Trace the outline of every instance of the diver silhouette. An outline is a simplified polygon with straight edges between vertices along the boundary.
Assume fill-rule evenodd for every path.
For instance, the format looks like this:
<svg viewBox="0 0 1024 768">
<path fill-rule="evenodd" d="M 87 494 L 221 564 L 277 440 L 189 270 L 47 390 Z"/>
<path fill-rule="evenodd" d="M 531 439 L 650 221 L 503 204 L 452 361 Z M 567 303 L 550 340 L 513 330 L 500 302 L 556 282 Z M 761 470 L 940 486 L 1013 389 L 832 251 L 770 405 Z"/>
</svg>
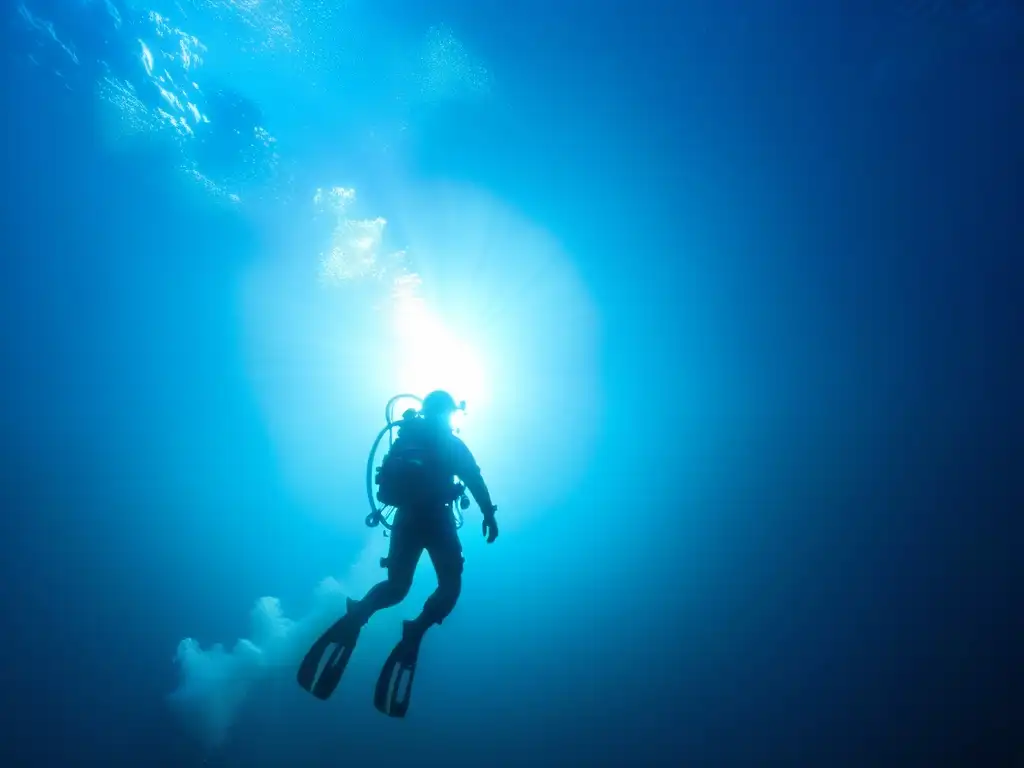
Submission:
<svg viewBox="0 0 1024 768">
<path fill-rule="evenodd" d="M 494 505 L 477 463 L 465 443 L 452 432 L 451 417 L 459 408 L 449 393 L 435 390 L 423 399 L 421 411 L 407 410 L 400 422 L 390 422 L 380 436 L 395 426 L 400 430 L 377 473 L 377 500 L 396 509 L 392 524 L 389 551 L 380 564 L 387 569 L 387 578 L 371 588 L 362 600 L 347 600 L 347 612 L 316 641 L 302 662 L 297 676 L 299 684 L 318 698 L 327 699 L 337 687 L 362 628 L 376 611 L 399 604 L 408 595 L 420 556 L 424 550 L 428 551 L 439 583 L 417 618 L 403 623 L 402 637 L 386 661 L 376 685 L 374 703 L 378 710 L 392 717 L 406 716 L 420 643 L 428 627 L 442 622 L 454 608 L 461 591 L 464 558 L 452 506 L 461 498 L 463 510 L 469 505 L 463 494 L 467 488 L 483 512 L 482 532 L 490 544 L 499 536 Z M 367 518 L 367 525 L 377 525 L 382 518 L 370 500 L 375 511 Z M 321 662 L 328 649 L 333 649 L 321 672 Z M 370 456 L 371 466 L 377 442 Z"/>
</svg>

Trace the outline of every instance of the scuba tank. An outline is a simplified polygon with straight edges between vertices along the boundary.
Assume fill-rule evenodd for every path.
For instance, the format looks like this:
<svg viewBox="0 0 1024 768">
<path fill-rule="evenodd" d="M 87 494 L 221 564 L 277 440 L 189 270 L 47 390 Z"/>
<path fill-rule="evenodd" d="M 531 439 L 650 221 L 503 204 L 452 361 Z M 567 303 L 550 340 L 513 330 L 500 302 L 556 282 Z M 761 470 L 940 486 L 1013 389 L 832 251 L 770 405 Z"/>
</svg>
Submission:
<svg viewBox="0 0 1024 768">
<path fill-rule="evenodd" d="M 424 427 L 423 417 L 415 407 L 404 410 L 401 420 L 396 421 L 393 416 L 395 405 L 402 400 L 412 400 L 422 407 L 422 399 L 412 394 L 399 394 L 388 400 L 385 409 L 385 425 L 378 434 L 371 447 L 366 466 L 366 493 L 371 512 L 365 517 L 365 524 L 369 527 L 383 526 L 385 537 L 391 529 L 394 514 L 398 507 L 414 503 L 431 480 L 432 471 L 427 448 L 413 445 L 396 452 L 396 429 L 400 438 L 403 429 L 413 430 Z M 442 494 L 442 502 L 449 506 L 454 516 L 457 528 L 461 528 L 464 521 L 462 512 L 471 506 L 464 483 L 456 482 L 451 484 L 451 494 Z M 376 456 L 386 435 L 389 448 L 380 465 L 376 465 Z M 465 408 L 464 401 L 459 407 Z"/>
</svg>

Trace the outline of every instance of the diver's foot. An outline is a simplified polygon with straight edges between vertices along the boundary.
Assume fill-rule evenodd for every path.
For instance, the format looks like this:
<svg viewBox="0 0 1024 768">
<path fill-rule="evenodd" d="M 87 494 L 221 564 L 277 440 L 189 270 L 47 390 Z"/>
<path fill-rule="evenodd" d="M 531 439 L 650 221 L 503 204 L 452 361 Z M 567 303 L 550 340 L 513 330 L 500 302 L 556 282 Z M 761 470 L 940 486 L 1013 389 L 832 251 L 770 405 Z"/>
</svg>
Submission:
<svg viewBox="0 0 1024 768">
<path fill-rule="evenodd" d="M 367 623 L 360 614 L 358 601 L 347 597 L 346 604 L 346 613 L 337 620 L 325 633 L 324 638 L 332 642 L 344 643 L 353 633 L 357 633 Z"/>
<path fill-rule="evenodd" d="M 407 620 L 403 621 L 402 638 L 402 642 L 419 644 L 428 628 L 433 624 L 429 622 L 425 622 L 421 619 Z"/>
<path fill-rule="evenodd" d="M 362 617 L 360 616 L 361 602 L 352 598 L 346 598 L 346 618 L 350 617 L 358 621 L 360 625 L 365 624 L 365 621 L 359 621 Z"/>
</svg>

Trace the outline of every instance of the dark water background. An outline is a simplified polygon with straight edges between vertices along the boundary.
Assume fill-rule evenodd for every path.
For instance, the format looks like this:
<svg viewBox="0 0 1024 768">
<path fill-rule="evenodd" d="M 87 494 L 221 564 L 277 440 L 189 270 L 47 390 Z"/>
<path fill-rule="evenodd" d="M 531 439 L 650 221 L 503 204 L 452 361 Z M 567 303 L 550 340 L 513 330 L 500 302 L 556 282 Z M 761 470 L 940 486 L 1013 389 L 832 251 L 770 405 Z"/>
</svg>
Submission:
<svg viewBox="0 0 1024 768">
<path fill-rule="evenodd" d="M 130 132 L 96 87 L 110 73 L 138 85 L 148 115 L 160 102 L 147 87 L 135 38 L 150 9 L 89 3 L 41 3 L 5 10 L 0 396 L 3 709 L 0 761 L 12 765 L 404 765 L 416 760 L 454 765 L 1023 765 L 1021 502 L 1021 369 L 1024 131 L 1021 13 L 1016 4 L 749 2 L 741 13 L 718 3 L 532 3 L 277 5 L 302 50 L 266 48 L 274 27 L 227 5 L 171 5 L 161 14 L 190 21 L 208 42 L 210 130 L 184 145 L 152 127 Z M 394 637 L 398 616 L 364 639 L 341 695 L 324 705 L 301 693 L 281 658 L 250 687 L 221 746 L 207 744 L 212 709 L 168 704 L 183 679 L 173 653 L 184 636 L 208 645 L 251 635 L 248 607 L 261 595 L 281 596 L 288 616 L 307 616 L 316 582 L 349 569 L 368 536 L 357 524 L 331 527 L 329 515 L 362 519 L 361 464 L 384 398 L 373 375 L 354 365 L 334 401 L 318 401 L 301 366 L 274 368 L 311 425 L 330 419 L 322 453 L 299 453 L 298 468 L 336 448 L 338 481 L 345 490 L 310 515 L 251 363 L 252 318 L 240 308 L 240 285 L 257 265 L 292 252 L 314 285 L 322 231 L 301 205 L 318 185 L 355 185 L 399 233 L 418 217 L 411 191 L 439 179 L 471 186 L 557 239 L 594 309 L 592 369 L 501 369 L 505 389 L 547 392 L 556 405 L 522 440 L 491 436 L 491 484 L 509 527 L 485 550 L 469 513 L 466 588 L 457 613 L 429 638 L 409 719 L 389 722 L 369 706 L 371 679 Z M 569 311 L 530 308 L 545 274 L 528 273 L 506 287 L 507 326 L 534 324 L 553 337 L 575 320 Z M 332 348 L 359 350 L 368 330 L 360 298 L 348 298 Z M 416 70 L 435 25 L 444 25 L 474 59 L 447 48 L 446 70 Z M 219 695 L 250 673 L 225 666 L 219 683 L 195 674 Z M 532 491 L 572 465 L 573 483 L 557 494 Z M 216 183 L 220 195 L 183 181 L 182 163 Z M 422 570 L 418 590 L 399 612 L 410 616 L 433 583 Z M 509 274 L 516 274 L 516 234 L 502 231 Z M 572 434 L 589 435 L 587 459 L 572 459 Z M 258 124 L 277 137 L 273 151 L 251 137 Z M 439 256 L 433 274 L 465 272 Z"/>
</svg>

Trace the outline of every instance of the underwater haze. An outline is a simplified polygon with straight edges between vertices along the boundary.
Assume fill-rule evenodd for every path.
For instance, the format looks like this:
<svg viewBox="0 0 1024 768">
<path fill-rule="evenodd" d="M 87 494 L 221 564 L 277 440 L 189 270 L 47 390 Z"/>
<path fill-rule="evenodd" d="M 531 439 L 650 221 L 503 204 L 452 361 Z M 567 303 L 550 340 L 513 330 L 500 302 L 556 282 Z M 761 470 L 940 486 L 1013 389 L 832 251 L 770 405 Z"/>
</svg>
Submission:
<svg viewBox="0 0 1024 768">
<path fill-rule="evenodd" d="M 1024 220 L 1018 197 L 1024 170 L 1024 7 L 1012 0 L 523 2 L 308 0 L 11 0 L 4 7 L 3 277 L 0 287 L 3 716 L 0 764 L 140 766 L 1024 766 L 1021 437 Z M 486 544 L 477 504 L 465 511 L 463 592 L 453 613 L 424 637 L 408 716 L 388 719 L 373 707 L 374 681 L 386 657 L 437 582 L 424 556 L 408 599 L 369 621 L 336 694 L 321 702 L 296 685 L 297 666 L 314 640 L 378 579 L 390 539 L 367 525 L 366 460 L 390 396 L 441 388 L 467 403 L 458 425 L 494 496 L 501 537 Z"/>
</svg>

